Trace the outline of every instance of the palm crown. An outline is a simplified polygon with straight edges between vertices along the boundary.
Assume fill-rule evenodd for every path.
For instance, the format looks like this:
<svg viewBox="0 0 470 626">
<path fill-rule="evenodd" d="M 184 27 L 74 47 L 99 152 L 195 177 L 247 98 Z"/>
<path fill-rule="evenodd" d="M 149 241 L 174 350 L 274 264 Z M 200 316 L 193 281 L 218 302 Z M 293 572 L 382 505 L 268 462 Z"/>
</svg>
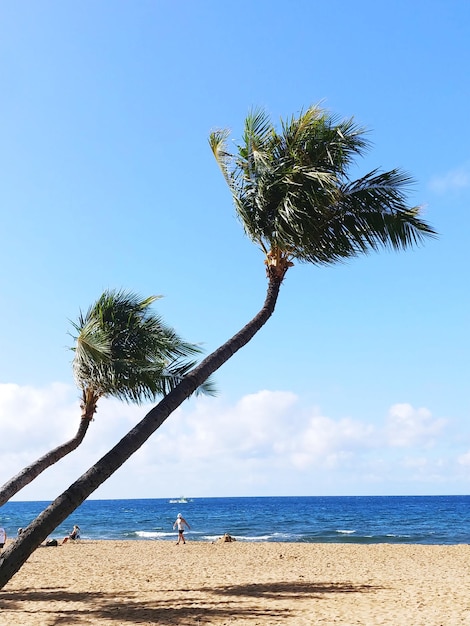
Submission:
<svg viewBox="0 0 470 626">
<path fill-rule="evenodd" d="M 377 169 L 354 181 L 349 180 L 348 171 L 356 157 L 362 155 L 368 147 L 364 129 L 357 126 L 352 119 L 340 121 L 315 106 L 281 123 L 281 132 L 277 132 L 264 111 L 255 110 L 246 118 L 243 139 L 234 156 L 227 149 L 228 130 L 217 130 L 210 135 L 210 144 L 231 191 L 237 212 L 246 233 L 265 252 L 267 267 L 282 278 L 293 259 L 316 264 L 331 264 L 383 246 L 398 249 L 408 247 L 435 233 L 419 216 L 420 207 L 408 207 L 405 195 L 413 179 L 398 169 L 381 173 Z"/>
<path fill-rule="evenodd" d="M 196 363 L 187 358 L 202 352 L 196 345 L 183 341 L 172 328 L 165 325 L 160 317 L 150 312 L 149 307 L 159 297 L 153 296 L 143 299 L 134 294 L 121 291 L 105 291 L 97 301 L 73 325 L 77 332 L 73 363 L 74 376 L 78 386 L 82 391 L 82 407 L 90 419 L 96 408 L 96 403 L 101 396 L 113 396 L 126 401 L 137 402 L 154 399 L 159 395 L 164 395 L 174 388 Z M 201 392 L 213 393 L 211 382 L 200 387 Z"/>
</svg>

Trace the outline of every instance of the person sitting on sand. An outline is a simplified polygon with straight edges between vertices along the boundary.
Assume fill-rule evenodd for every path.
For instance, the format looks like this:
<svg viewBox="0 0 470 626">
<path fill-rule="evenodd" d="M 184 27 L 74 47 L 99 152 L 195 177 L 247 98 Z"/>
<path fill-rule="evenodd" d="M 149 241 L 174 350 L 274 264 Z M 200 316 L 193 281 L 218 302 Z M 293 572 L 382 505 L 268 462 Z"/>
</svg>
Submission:
<svg viewBox="0 0 470 626">
<path fill-rule="evenodd" d="M 78 525 L 74 525 L 72 530 L 70 534 L 63 539 L 62 544 L 66 543 L 69 539 L 74 540 L 79 539 L 80 537 L 80 529 Z"/>
<path fill-rule="evenodd" d="M 181 540 L 185 545 L 184 530 L 184 526 L 185 524 L 189 530 L 191 528 L 190 527 L 186 520 L 182 517 L 181 513 L 178 513 L 177 518 L 173 525 L 173 529 L 174 528 L 178 527 L 178 541 L 176 544 L 178 546 Z"/>
</svg>

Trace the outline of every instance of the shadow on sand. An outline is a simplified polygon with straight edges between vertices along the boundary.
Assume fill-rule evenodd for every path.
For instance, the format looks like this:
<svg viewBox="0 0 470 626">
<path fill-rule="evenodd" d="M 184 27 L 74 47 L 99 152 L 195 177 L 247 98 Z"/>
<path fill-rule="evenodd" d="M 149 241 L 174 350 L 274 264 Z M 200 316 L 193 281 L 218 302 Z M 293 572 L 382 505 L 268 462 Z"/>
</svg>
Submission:
<svg viewBox="0 0 470 626">
<path fill-rule="evenodd" d="M 39 611 L 49 625 L 97 623 L 101 620 L 114 621 L 118 624 L 149 622 L 162 625 L 201 626 L 219 620 L 246 620 L 269 619 L 270 624 L 280 623 L 295 615 L 297 604 L 285 607 L 261 607 L 256 603 L 250 603 L 251 598 L 301 601 L 305 598 L 325 598 L 328 594 L 367 593 L 378 591 L 379 587 L 338 583 L 278 582 L 271 584 L 264 583 L 232 586 L 206 587 L 199 589 L 171 589 L 172 598 L 148 601 L 138 598 L 135 592 L 125 592 L 115 595 L 99 592 L 72 592 L 55 588 L 42 588 L 38 590 L 18 590 L 10 592 L 0 592 L 0 608 L 3 613 L 21 611 L 26 619 L 28 611 L 23 604 L 29 602 L 44 603 L 43 607 L 34 611 L 36 615 Z M 65 603 L 71 605 L 59 608 L 50 603 Z M 162 591 L 162 596 L 168 595 L 169 591 Z"/>
</svg>

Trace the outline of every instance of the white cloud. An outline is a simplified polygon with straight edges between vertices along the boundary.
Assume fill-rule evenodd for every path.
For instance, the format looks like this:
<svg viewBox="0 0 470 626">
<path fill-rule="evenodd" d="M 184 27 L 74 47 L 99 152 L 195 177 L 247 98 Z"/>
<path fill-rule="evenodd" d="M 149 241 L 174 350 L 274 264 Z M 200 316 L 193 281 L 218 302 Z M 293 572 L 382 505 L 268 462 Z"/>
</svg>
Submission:
<svg viewBox="0 0 470 626">
<path fill-rule="evenodd" d="M 429 187 L 435 192 L 441 194 L 456 191 L 470 187 L 470 163 L 466 163 L 460 167 L 450 171 L 443 175 L 434 177 L 430 182 Z"/>
<path fill-rule="evenodd" d="M 469 451 L 459 456 L 457 459 L 458 464 L 465 467 L 470 467 L 470 449 Z"/>
<path fill-rule="evenodd" d="M 192 402 L 190 411 L 184 405 L 159 429 L 150 445 L 158 446 L 158 459 L 167 461 L 177 458 L 188 460 L 211 458 L 223 462 L 227 455 L 236 455 L 245 458 L 269 454 L 281 438 L 286 436 L 286 432 L 293 424 L 285 417 L 292 412 L 297 399 L 295 395 L 289 392 L 277 392 L 261 391 L 244 397 L 235 406 L 226 406 L 222 400 L 202 398 Z"/>
<path fill-rule="evenodd" d="M 405 403 L 393 405 L 389 411 L 386 426 L 386 432 L 390 446 L 405 447 L 416 446 L 425 447 L 434 445 L 438 436 L 441 432 L 446 424 L 446 420 L 433 418 L 431 412 L 425 408 L 416 409 L 409 404 Z"/>
<path fill-rule="evenodd" d="M 298 432 L 291 443 L 295 449 L 292 454 L 292 459 L 295 467 L 304 468 L 311 465 L 318 467 L 332 468 L 337 466 L 349 459 L 358 452 L 369 447 L 375 431 L 374 427 L 350 418 L 336 420 L 320 415 L 315 415 L 308 420 L 305 430 Z"/>
<path fill-rule="evenodd" d="M 46 387 L 38 388 L 13 384 L 0 384 L 0 422 L 1 426 L 0 451 L 2 462 L 0 470 L 0 486 L 23 468 L 50 450 L 71 438 L 78 429 L 80 417 L 79 394 L 76 388 L 64 384 L 54 383 Z M 141 407 L 131 406 L 112 400 L 102 400 L 99 404 L 95 419 L 90 426 L 84 441 L 78 449 L 50 468 L 17 495 L 16 499 L 45 499 L 58 494 L 101 456 L 146 413 Z"/>
<path fill-rule="evenodd" d="M 427 408 L 415 408 L 408 404 L 393 404 L 385 421 L 370 422 L 350 417 L 333 418 L 324 415 L 318 407 L 303 407 L 298 397 L 291 392 L 263 390 L 243 397 L 233 406 L 220 398 L 193 398 L 183 404 L 129 460 L 91 497 L 110 498 L 237 495 L 343 493 L 367 493 L 368 486 L 384 493 L 403 490 L 402 486 L 413 481 L 424 484 L 429 476 L 435 476 L 436 483 L 454 467 L 470 465 L 470 454 L 440 450 L 439 445 L 445 441 L 446 420 L 435 418 Z M 3 429 L 0 445 L 2 455 L 1 484 L 24 466 L 74 434 L 80 418 L 77 389 L 55 384 L 41 389 L 0 384 L 0 417 Z M 101 400 L 94 420 L 82 445 L 23 490 L 15 499 L 49 499 L 59 494 L 100 458 L 145 415 L 150 407 L 129 405 L 112 400 Z M 400 457 L 401 449 L 406 449 L 407 457 Z"/>
<path fill-rule="evenodd" d="M 26 453 L 30 450 L 34 450 L 43 445 L 47 448 L 57 444 L 65 437 L 75 421 L 78 426 L 79 410 L 78 401 L 74 403 L 70 387 L 62 384 L 54 383 L 48 387 L 41 389 L 13 384 L 0 384 L 0 422 L 2 426 L 2 436 L 0 440 L 0 452 L 5 453 L 11 450 L 21 450 Z"/>
<path fill-rule="evenodd" d="M 450 475 L 449 468 L 449 464 L 451 460 L 448 461 L 439 456 L 435 458 L 431 456 L 406 456 L 401 460 L 397 469 L 403 468 L 410 483 L 431 484 L 435 485 L 444 484 Z"/>
</svg>

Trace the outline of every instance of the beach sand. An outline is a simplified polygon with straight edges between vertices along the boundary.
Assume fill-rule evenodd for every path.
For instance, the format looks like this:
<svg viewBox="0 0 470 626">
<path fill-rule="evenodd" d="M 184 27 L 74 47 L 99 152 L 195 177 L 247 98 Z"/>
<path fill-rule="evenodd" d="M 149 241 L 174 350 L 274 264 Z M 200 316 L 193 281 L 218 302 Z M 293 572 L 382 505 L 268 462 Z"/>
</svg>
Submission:
<svg viewBox="0 0 470 626">
<path fill-rule="evenodd" d="M 218 542 L 214 544 L 188 541 L 180 547 L 169 541 L 82 541 L 53 548 L 39 548 L 0 593 L 0 626 L 47 626 L 92 624 L 102 626 L 163 624 L 184 626 L 225 625 L 249 626 L 302 625 L 349 625 L 443 626 L 470 625 L 470 546 L 381 545 Z"/>
</svg>

